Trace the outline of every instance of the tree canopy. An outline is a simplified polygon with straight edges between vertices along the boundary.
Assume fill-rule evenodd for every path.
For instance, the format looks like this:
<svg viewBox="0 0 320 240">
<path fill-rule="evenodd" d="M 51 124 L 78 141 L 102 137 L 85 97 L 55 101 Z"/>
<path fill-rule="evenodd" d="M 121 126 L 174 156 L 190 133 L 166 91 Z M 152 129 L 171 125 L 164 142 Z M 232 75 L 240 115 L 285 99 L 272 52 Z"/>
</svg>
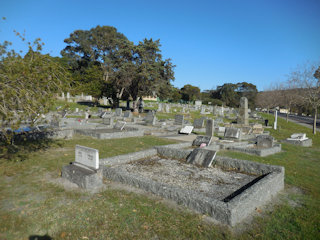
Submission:
<svg viewBox="0 0 320 240">
<path fill-rule="evenodd" d="M 77 80 L 82 86 L 86 86 L 96 97 L 107 96 L 113 98 L 114 102 L 118 103 L 121 98 L 130 98 L 136 101 L 141 97 L 145 95 L 158 94 L 166 94 L 170 88 L 170 81 L 174 80 L 174 66 L 170 59 L 162 60 L 160 40 L 145 39 L 136 45 L 127 39 L 123 34 L 118 32 L 116 28 L 108 26 L 98 26 L 89 30 L 78 30 L 71 33 L 69 38 L 65 39 L 66 47 L 61 53 L 65 58 L 69 59 L 69 63 L 72 67 L 73 74 Z"/>
</svg>

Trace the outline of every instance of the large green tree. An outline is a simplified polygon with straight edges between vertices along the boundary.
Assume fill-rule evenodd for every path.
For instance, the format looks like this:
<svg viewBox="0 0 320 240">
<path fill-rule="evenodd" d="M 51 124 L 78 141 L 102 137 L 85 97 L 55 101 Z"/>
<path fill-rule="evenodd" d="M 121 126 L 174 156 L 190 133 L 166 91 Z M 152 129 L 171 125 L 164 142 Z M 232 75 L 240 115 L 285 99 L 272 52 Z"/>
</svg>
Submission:
<svg viewBox="0 0 320 240">
<path fill-rule="evenodd" d="M 200 99 L 201 95 L 200 92 L 200 88 L 193 86 L 189 84 L 186 85 L 185 85 L 181 88 L 181 92 L 182 98 L 184 101 L 194 101 L 198 99 Z"/>
<path fill-rule="evenodd" d="M 173 64 L 170 59 L 163 60 L 161 53 L 159 40 L 145 39 L 136 45 L 131 42 L 122 34 L 118 32 L 116 28 L 108 26 L 98 26 L 89 30 L 76 30 L 64 41 L 68 44 L 62 52 L 63 56 L 71 60 L 69 62 L 73 69 L 74 75 L 78 77 L 78 82 L 84 83 L 96 92 L 96 95 L 107 95 L 113 99 L 116 106 L 121 98 L 134 99 L 134 107 L 136 110 L 136 104 L 139 98 L 145 95 L 164 93 L 170 85 L 170 81 L 174 80 Z M 94 69 L 96 65 L 99 66 L 100 72 L 87 69 Z M 96 79 L 99 73 L 101 76 L 100 80 Z M 99 94 L 97 90 L 99 87 L 101 90 Z"/>
</svg>

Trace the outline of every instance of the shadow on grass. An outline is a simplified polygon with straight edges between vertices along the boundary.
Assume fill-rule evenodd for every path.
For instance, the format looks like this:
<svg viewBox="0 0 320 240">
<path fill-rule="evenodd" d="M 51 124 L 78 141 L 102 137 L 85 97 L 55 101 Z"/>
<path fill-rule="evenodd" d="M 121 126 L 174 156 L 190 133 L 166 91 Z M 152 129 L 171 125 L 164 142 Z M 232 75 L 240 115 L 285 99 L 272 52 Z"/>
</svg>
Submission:
<svg viewBox="0 0 320 240">
<path fill-rule="evenodd" d="M 18 161 L 22 161 L 28 158 L 29 153 L 49 148 L 55 143 L 58 142 L 51 138 L 54 134 L 54 130 L 45 130 L 43 131 L 35 131 L 15 133 L 11 133 L 7 136 L 1 135 L 0 140 L 0 157 L 9 160 Z"/>
<path fill-rule="evenodd" d="M 29 236 L 29 240 L 50 240 L 54 239 L 52 238 L 48 235 L 47 234 L 42 236 L 38 235 L 35 235 Z"/>
</svg>

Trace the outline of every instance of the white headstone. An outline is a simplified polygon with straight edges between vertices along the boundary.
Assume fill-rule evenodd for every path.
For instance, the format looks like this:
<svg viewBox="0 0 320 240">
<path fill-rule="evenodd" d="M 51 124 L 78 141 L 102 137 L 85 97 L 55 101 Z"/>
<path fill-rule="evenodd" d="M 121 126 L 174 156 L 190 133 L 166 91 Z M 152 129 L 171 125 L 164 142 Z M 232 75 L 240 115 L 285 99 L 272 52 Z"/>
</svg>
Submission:
<svg viewBox="0 0 320 240">
<path fill-rule="evenodd" d="M 95 169 L 99 169 L 99 151 L 96 149 L 91 148 L 78 145 L 76 145 L 75 150 L 75 162 L 85 166 L 88 167 Z"/>
<path fill-rule="evenodd" d="M 192 126 L 187 126 L 183 127 L 180 131 L 180 133 L 185 134 L 190 134 L 192 131 L 194 127 Z"/>
</svg>

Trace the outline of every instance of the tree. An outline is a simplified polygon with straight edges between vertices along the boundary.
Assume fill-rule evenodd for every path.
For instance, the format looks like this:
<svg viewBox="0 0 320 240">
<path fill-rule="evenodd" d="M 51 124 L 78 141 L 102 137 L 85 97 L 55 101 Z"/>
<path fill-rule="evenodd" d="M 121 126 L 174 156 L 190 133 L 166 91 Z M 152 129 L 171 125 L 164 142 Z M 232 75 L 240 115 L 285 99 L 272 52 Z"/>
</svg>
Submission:
<svg viewBox="0 0 320 240">
<path fill-rule="evenodd" d="M 98 26 L 87 31 L 79 30 L 73 32 L 65 41 L 69 45 L 62 51 L 62 55 L 70 60 L 70 64 L 73 68 L 73 72 L 78 72 L 79 82 L 85 83 L 90 89 L 95 91 L 97 86 L 105 86 L 101 89 L 100 96 L 108 94 L 113 98 L 116 107 L 122 97 L 134 100 L 134 109 L 137 109 L 137 100 L 144 95 L 150 95 L 154 93 L 167 94 L 165 92 L 167 87 L 174 78 L 173 65 L 170 59 L 162 60 L 159 40 L 145 39 L 136 45 L 131 42 L 121 33 L 117 32 L 116 28 L 108 26 Z M 99 66 L 101 70 L 101 79 L 99 81 L 93 71 L 88 71 L 88 67 L 94 69 L 94 66 Z M 95 82 L 89 85 L 89 81 Z"/>
<path fill-rule="evenodd" d="M 139 43 L 134 49 L 134 57 L 133 62 L 135 71 L 136 71 L 131 83 L 127 90 L 129 94 L 132 98 L 134 102 L 133 106 L 135 111 L 137 110 L 137 102 L 139 98 L 145 95 L 151 95 L 154 93 L 159 93 L 159 91 L 165 87 L 170 84 L 170 81 L 174 80 L 174 73 L 173 69 L 175 66 L 171 63 L 171 59 L 162 60 L 162 56 L 160 53 L 160 40 L 153 41 L 152 39 L 144 39 L 143 42 L 139 42 Z"/>
<path fill-rule="evenodd" d="M 200 98 L 201 94 L 200 93 L 200 88 L 193 86 L 189 84 L 185 85 L 184 85 L 183 89 L 182 87 L 181 90 L 182 100 L 190 102 L 190 101 L 194 101 Z"/>
<path fill-rule="evenodd" d="M 67 45 L 61 52 L 62 56 L 66 57 L 69 61 L 70 66 L 72 66 L 73 72 L 78 74 L 80 76 L 79 81 L 88 84 L 88 80 L 86 77 L 91 71 L 86 68 L 95 68 L 94 66 L 100 66 L 100 81 L 98 85 L 102 86 L 108 84 L 114 85 L 116 92 L 114 100 L 119 100 L 122 96 L 124 90 L 130 83 L 130 78 L 122 76 L 128 76 L 127 71 L 131 68 L 122 63 L 126 62 L 130 62 L 132 57 L 132 48 L 133 44 L 121 33 L 117 32 L 116 28 L 109 26 L 98 26 L 89 30 L 77 30 L 70 34 L 70 37 L 64 40 Z M 96 76 L 92 77 L 90 74 L 88 79 L 94 79 L 97 84 Z M 99 95 L 103 95 L 102 90 Z M 94 88 L 96 84 L 92 84 Z"/>
<path fill-rule="evenodd" d="M 224 102 L 227 106 L 232 107 L 238 107 L 239 103 L 239 99 L 240 99 L 237 93 L 236 94 L 237 84 L 227 83 L 225 84 L 217 87 L 217 92 L 218 98 Z"/>
<path fill-rule="evenodd" d="M 241 82 L 243 83 L 236 83 L 237 89 L 234 90 L 238 93 L 240 100 L 240 97 L 246 97 L 248 100 L 248 107 L 252 109 L 256 106 L 255 105 L 257 93 L 258 92 L 256 86 L 253 84 L 245 82 Z"/>
<path fill-rule="evenodd" d="M 6 42 L 0 45 L 0 109 L 2 136 L 9 145 L 13 136 L 13 131 L 6 131 L 6 127 L 13 130 L 18 129 L 23 121 L 29 121 L 32 126 L 40 116 L 48 111 L 54 100 L 56 94 L 67 86 L 68 80 L 68 75 L 66 70 L 53 58 L 48 55 L 41 54 L 43 44 L 39 38 L 32 43 L 26 43 L 29 50 L 25 56 L 13 50 L 9 50 L 10 43 Z M 19 33 L 15 34 L 25 42 L 25 37 Z"/>
<path fill-rule="evenodd" d="M 318 65 L 314 64 L 308 64 L 304 66 L 297 68 L 297 70 L 291 73 L 290 80 L 293 83 L 301 88 L 303 92 L 302 96 L 301 96 L 304 100 L 306 104 L 310 104 L 312 106 L 314 113 L 313 134 L 316 134 L 316 125 L 318 109 L 320 106 L 320 77 L 319 79 L 320 72 L 320 68 Z"/>
</svg>

